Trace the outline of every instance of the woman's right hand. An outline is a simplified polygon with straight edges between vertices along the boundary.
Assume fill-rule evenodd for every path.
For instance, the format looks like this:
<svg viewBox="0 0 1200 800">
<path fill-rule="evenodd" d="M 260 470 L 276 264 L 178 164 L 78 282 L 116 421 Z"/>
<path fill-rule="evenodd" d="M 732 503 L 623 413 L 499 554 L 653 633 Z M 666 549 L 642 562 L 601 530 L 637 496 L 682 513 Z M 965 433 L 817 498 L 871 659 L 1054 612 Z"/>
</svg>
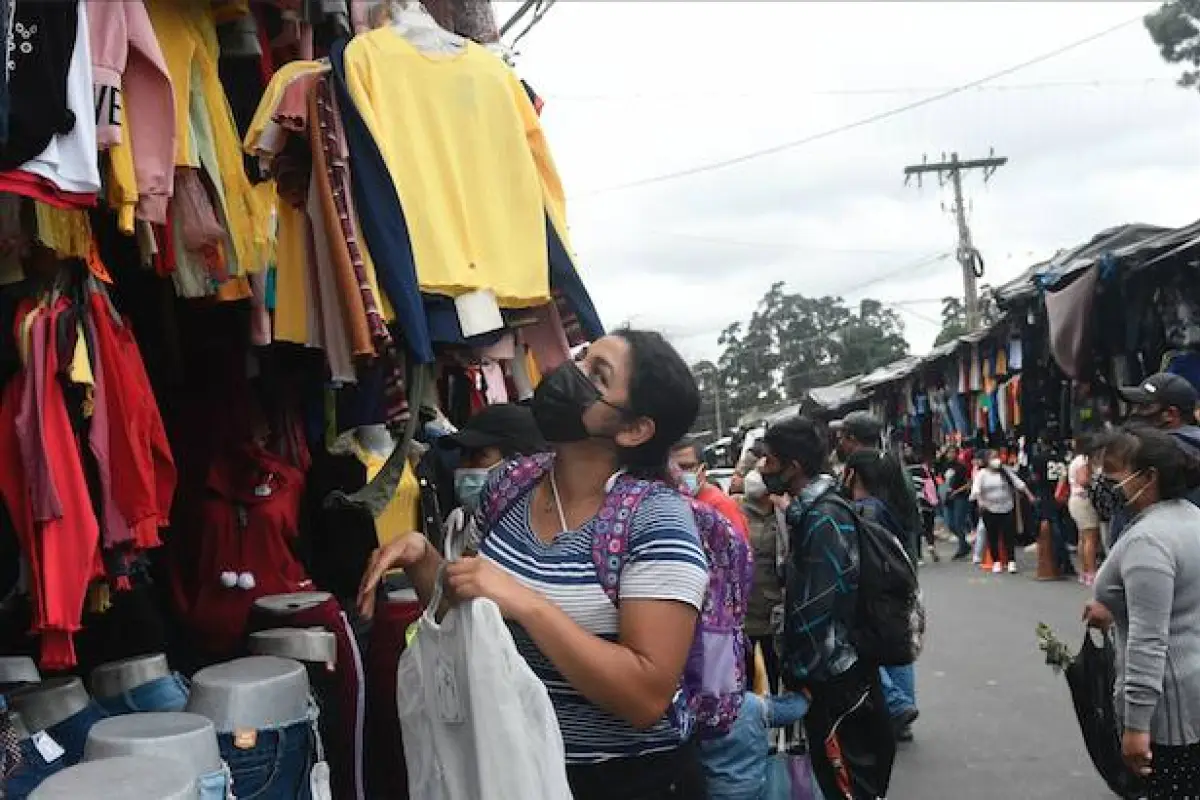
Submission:
<svg viewBox="0 0 1200 800">
<path fill-rule="evenodd" d="M 411 532 L 399 537 L 383 547 L 375 550 L 371 555 L 358 592 L 357 605 L 360 612 L 365 618 L 372 618 L 375 609 L 376 591 L 386 573 L 392 570 L 410 567 L 419 563 L 434 551 L 427 539 L 421 533 Z"/>
<path fill-rule="evenodd" d="M 1104 605 L 1098 601 L 1094 600 L 1086 604 L 1083 615 L 1083 620 L 1088 627 L 1106 630 L 1113 624 L 1113 617 L 1111 611 Z"/>
</svg>

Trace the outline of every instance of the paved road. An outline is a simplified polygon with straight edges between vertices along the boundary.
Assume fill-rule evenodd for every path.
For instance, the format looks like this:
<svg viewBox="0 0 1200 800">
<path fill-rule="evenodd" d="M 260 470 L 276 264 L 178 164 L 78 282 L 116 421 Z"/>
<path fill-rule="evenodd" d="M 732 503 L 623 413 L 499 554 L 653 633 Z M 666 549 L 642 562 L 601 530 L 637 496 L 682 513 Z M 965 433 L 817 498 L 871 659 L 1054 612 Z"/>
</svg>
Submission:
<svg viewBox="0 0 1200 800">
<path fill-rule="evenodd" d="M 918 692 L 921 717 L 914 727 L 916 742 L 900 745 L 889 800 L 1097 800 L 1114 797 L 1095 773 L 1083 747 L 1065 680 L 1045 666 L 1033 632 L 1037 623 L 1044 620 L 1070 645 L 1083 636 L 1078 620 L 1088 593 L 1074 582 L 1037 583 L 1028 573 L 1015 576 L 983 574 L 971 565 L 944 561 L 922 569 L 922 582 L 928 607 L 928 642 L 918 666 Z"/>
</svg>

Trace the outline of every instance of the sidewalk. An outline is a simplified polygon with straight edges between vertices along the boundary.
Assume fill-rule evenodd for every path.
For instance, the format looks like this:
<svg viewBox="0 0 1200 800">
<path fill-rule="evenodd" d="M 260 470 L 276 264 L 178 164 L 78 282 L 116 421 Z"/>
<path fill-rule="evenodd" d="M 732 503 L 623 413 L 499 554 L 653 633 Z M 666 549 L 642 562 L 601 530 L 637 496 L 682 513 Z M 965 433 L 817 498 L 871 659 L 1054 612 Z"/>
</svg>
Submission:
<svg viewBox="0 0 1200 800">
<path fill-rule="evenodd" d="M 929 616 L 926 649 L 917 667 L 920 719 L 914 727 L 916 742 L 901 745 L 889 797 L 894 800 L 1095 800 L 1112 797 L 1088 761 L 1064 679 L 1045 666 L 1034 635 L 1036 622 L 1045 621 L 1069 644 L 1082 639 L 1080 615 L 1089 593 L 1073 581 L 1037 583 L 1032 576 L 1033 558 L 1021 556 L 1022 573 L 1014 576 L 985 574 L 968 563 L 949 563 L 952 546 L 941 544 L 942 563 L 928 564 L 920 573 Z"/>
</svg>

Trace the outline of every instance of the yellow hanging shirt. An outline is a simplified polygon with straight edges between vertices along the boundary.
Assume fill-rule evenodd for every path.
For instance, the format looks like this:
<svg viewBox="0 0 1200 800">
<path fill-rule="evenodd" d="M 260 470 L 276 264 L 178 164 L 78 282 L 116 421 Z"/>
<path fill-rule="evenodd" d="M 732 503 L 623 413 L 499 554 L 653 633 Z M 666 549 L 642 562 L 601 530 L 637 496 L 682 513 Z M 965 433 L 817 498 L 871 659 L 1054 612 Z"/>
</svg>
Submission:
<svg viewBox="0 0 1200 800">
<path fill-rule="evenodd" d="M 566 229 L 561 185 L 534 109 L 521 83 L 500 59 L 472 42 L 456 54 L 444 56 L 424 54 L 387 26 L 354 38 L 344 50 L 347 88 L 381 152 L 405 214 L 421 291 L 456 296 L 485 287 L 492 290 L 503 307 L 526 307 L 544 304 L 549 300 L 546 212 L 560 232 Z"/>
<path fill-rule="evenodd" d="M 175 103 L 176 166 L 199 168 L 191 117 L 192 81 L 197 80 L 211 127 L 212 145 L 218 160 L 224 205 L 224 215 L 234 250 L 233 259 L 240 274 L 257 272 L 266 267 L 272 252 L 268 234 L 271 216 L 269 196 L 254 191 L 245 173 L 236 125 L 218 73 L 219 46 L 211 8 L 202 4 L 175 0 L 147 0 L 146 7 L 171 77 Z"/>
<path fill-rule="evenodd" d="M 133 235 L 135 231 L 135 213 L 139 198 L 132 149 L 132 131 L 128 124 L 125 106 L 121 104 L 118 108 L 121 129 L 124 133 L 121 140 L 108 149 L 108 179 L 107 197 L 109 205 L 117 212 L 119 230 L 126 235 Z"/>
</svg>

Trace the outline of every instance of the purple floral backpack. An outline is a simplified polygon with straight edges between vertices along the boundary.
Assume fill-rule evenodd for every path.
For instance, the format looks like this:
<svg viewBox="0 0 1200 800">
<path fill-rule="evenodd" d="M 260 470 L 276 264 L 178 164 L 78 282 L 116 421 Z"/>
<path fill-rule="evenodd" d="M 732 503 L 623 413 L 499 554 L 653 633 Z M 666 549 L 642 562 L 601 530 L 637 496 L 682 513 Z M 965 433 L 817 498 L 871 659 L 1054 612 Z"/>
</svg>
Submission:
<svg viewBox="0 0 1200 800">
<path fill-rule="evenodd" d="M 709 585 L 672 711 L 676 725 L 686 739 L 696 730 L 703 739 L 727 734 L 737 718 L 747 684 L 746 666 L 746 643 L 743 627 L 752 580 L 753 564 L 748 544 L 725 517 L 707 505 L 688 497 L 709 567 Z M 666 483 L 619 475 L 613 483 L 593 525 L 592 558 L 603 590 L 614 604 L 619 604 L 620 573 L 628 557 L 630 525 L 642 500 L 656 489 L 670 489 Z M 486 535 L 515 501 L 533 489 L 553 465 L 553 455 L 544 454 L 519 459 L 504 466 L 486 489 L 475 519 L 477 530 Z"/>
</svg>

